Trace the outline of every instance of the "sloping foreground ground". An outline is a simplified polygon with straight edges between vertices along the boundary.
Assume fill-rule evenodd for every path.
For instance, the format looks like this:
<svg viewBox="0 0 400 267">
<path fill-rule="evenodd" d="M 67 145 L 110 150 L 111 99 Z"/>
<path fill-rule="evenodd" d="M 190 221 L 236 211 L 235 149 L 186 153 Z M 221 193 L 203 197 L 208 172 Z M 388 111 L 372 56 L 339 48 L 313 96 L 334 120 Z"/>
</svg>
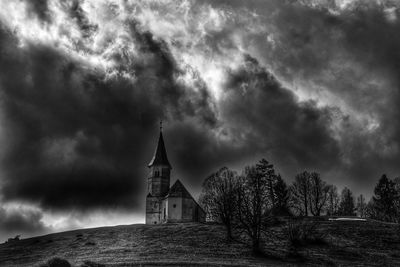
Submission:
<svg viewBox="0 0 400 267">
<path fill-rule="evenodd" d="M 172 224 L 156 226 L 138 225 L 120 226 L 78 230 L 22 240 L 7 244 L 0 245 L 0 266 L 33 266 L 38 265 L 55 256 L 66 259 L 75 266 L 81 266 L 84 261 L 88 261 L 114 266 L 160 266 L 171 265 L 188 266 L 192 265 L 213 266 L 226 265 L 261 266 L 273 262 L 269 260 L 257 259 L 252 256 L 250 250 L 242 244 L 228 244 L 225 240 L 225 234 L 222 227 L 217 225 L 195 224 Z"/>
<path fill-rule="evenodd" d="M 224 228 L 218 225 L 198 224 L 174 224 L 157 226 L 135 225 L 97 228 L 72 231 L 31 238 L 0 245 L 0 266 L 38 266 L 54 256 L 66 259 L 74 266 L 82 266 L 85 261 L 103 264 L 107 266 L 245 266 L 290 266 L 299 265 L 362 266 L 400 266 L 400 239 L 397 225 L 370 221 L 334 221 L 320 220 L 317 227 L 319 232 L 328 234 L 324 237 L 325 242 L 305 245 L 296 251 L 290 247 L 286 237 L 285 227 L 281 226 L 275 227 L 271 230 L 270 238 L 266 240 L 265 249 L 271 257 L 255 257 L 247 246 L 239 243 L 226 243 Z"/>
</svg>

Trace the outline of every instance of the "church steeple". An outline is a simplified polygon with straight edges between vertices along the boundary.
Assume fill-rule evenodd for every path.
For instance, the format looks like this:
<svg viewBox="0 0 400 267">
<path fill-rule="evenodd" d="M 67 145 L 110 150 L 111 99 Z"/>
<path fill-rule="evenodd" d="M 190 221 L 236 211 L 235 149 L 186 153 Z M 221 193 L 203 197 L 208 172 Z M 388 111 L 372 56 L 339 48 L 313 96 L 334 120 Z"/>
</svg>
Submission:
<svg viewBox="0 0 400 267">
<path fill-rule="evenodd" d="M 162 130 L 162 126 L 160 122 L 160 132 L 156 149 L 154 153 L 153 157 L 148 165 L 149 170 L 148 183 L 148 192 L 151 196 L 156 197 L 165 197 L 168 193 L 170 184 L 170 180 L 171 164 L 169 163 L 163 138 Z"/>
<path fill-rule="evenodd" d="M 162 122 L 160 122 L 160 131 L 157 146 L 153 157 L 148 165 L 149 171 L 147 178 L 146 212 L 146 224 L 157 224 L 169 222 L 178 222 L 205 221 L 205 213 L 178 179 L 170 189 L 170 182 L 171 166 L 168 160 L 162 132 Z"/>
<path fill-rule="evenodd" d="M 160 122 L 160 132 L 157 146 L 155 152 L 151 161 L 149 162 L 148 167 L 153 167 L 151 166 L 157 165 L 166 166 L 172 169 L 172 168 L 168 160 L 162 133 L 162 122 Z"/>
</svg>

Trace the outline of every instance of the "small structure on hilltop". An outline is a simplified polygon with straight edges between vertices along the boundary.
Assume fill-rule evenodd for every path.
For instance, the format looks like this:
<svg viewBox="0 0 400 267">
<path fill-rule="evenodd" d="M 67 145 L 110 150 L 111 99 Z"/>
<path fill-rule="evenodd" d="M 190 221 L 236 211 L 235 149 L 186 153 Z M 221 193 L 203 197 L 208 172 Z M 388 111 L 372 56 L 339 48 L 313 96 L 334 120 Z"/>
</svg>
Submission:
<svg viewBox="0 0 400 267">
<path fill-rule="evenodd" d="M 147 183 L 147 189 L 148 193 L 146 199 L 146 224 L 157 224 L 171 222 L 205 222 L 205 212 L 194 199 L 181 182 L 179 179 L 170 187 L 170 176 L 172 167 L 168 160 L 162 133 L 162 128 L 160 124 L 160 133 L 157 146 L 153 157 L 148 166 L 149 170 L 150 170 Z"/>
</svg>

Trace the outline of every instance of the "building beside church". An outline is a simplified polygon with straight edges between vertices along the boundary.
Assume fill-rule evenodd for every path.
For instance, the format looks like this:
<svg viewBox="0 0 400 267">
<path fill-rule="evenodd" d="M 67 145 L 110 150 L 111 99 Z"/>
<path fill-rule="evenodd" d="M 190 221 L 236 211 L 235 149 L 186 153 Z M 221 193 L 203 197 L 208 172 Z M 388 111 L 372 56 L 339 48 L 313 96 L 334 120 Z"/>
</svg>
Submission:
<svg viewBox="0 0 400 267">
<path fill-rule="evenodd" d="M 148 193 L 146 199 L 146 224 L 158 224 L 172 222 L 205 222 L 205 212 L 199 205 L 183 185 L 179 179 L 170 187 L 170 176 L 172 167 L 168 160 L 162 133 L 161 129 L 156 149 L 152 159 L 148 165 L 149 173 L 147 180 L 147 189 Z"/>
</svg>

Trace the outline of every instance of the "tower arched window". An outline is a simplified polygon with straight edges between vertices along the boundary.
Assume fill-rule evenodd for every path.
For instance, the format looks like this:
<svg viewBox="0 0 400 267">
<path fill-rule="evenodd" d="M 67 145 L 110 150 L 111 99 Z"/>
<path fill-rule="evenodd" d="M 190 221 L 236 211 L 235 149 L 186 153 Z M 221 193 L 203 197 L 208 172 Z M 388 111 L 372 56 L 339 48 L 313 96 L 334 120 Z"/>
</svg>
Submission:
<svg viewBox="0 0 400 267">
<path fill-rule="evenodd" d="M 155 177 L 159 177 L 160 176 L 160 172 L 157 170 L 155 170 L 154 175 Z"/>
</svg>

